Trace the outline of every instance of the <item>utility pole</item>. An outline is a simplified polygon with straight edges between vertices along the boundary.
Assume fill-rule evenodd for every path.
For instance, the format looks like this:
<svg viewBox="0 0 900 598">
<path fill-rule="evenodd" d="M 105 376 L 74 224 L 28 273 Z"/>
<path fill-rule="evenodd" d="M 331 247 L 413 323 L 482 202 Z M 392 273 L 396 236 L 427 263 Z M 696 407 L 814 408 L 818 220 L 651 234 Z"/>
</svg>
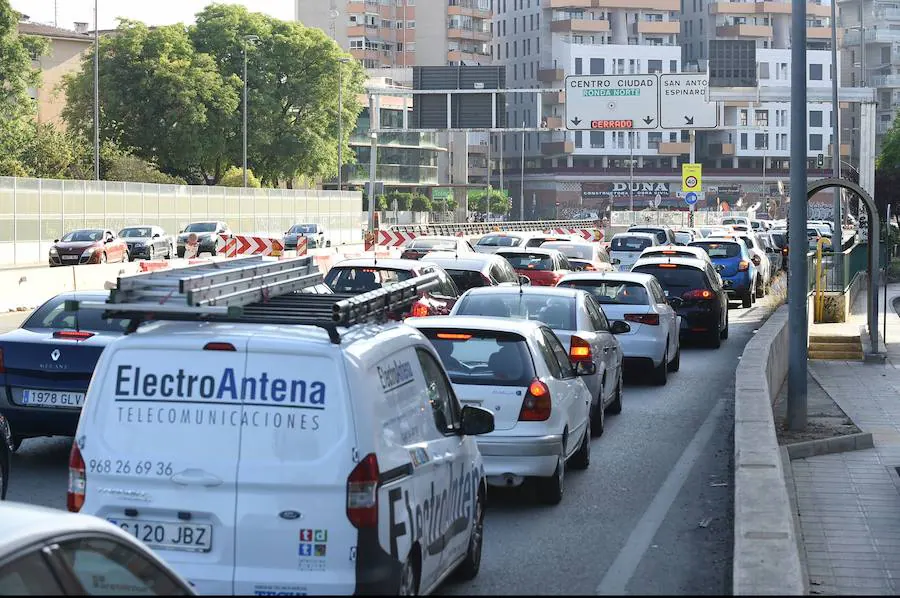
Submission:
<svg viewBox="0 0 900 598">
<path fill-rule="evenodd" d="M 370 149 L 370 185 L 368 197 L 368 206 L 369 210 L 368 219 L 368 228 L 370 232 L 375 232 L 375 207 L 376 201 L 375 188 L 377 173 L 377 134 L 374 130 L 380 127 L 380 117 L 376 100 L 376 96 L 370 90 L 369 101 L 369 111 L 370 133 L 371 144 Z M 452 175 L 452 166 L 451 168 L 451 177 Z"/>
<path fill-rule="evenodd" d="M 788 287 L 789 323 L 789 357 L 787 415 L 786 428 L 792 430 L 805 430 L 807 425 L 808 311 L 807 291 L 808 267 L 806 257 L 808 247 L 806 234 L 807 216 L 807 99 L 806 0 L 792 0 L 791 73 L 792 81 L 791 106 L 791 141 L 790 166 L 791 176 L 789 224 L 789 261 L 790 281 Z"/>
<path fill-rule="evenodd" d="M 248 42 L 255 42 L 259 40 L 258 35 L 244 35 L 242 47 L 243 61 L 243 89 L 242 132 L 242 152 L 243 174 L 243 188 L 248 187 L 248 144 L 247 140 L 248 118 L 248 63 L 247 52 Z"/>
<path fill-rule="evenodd" d="M 99 35 L 98 12 L 98 0 L 94 0 L 94 45 L 93 68 L 93 93 L 94 97 L 93 114 L 94 138 L 94 179 L 100 181 L 99 135 L 100 131 L 99 112 Z"/>
<path fill-rule="evenodd" d="M 338 69 L 339 75 L 338 98 L 338 190 L 342 191 L 343 140 L 342 124 L 343 104 L 343 73 L 344 65 L 350 60 L 346 58 L 340 58 Z"/>
<path fill-rule="evenodd" d="M 525 133 L 526 132 L 522 131 L 521 159 L 520 191 L 521 192 L 520 199 L 520 209 L 522 213 L 522 219 L 524 222 L 524 181 L 525 159 Z M 524 130 L 526 125 L 525 121 L 522 124 Z M 532 213 L 532 218 L 535 216 Z"/>
<path fill-rule="evenodd" d="M 630 208 L 632 219 L 632 224 L 635 224 L 634 199 L 634 155 L 633 150 L 634 140 L 633 136 L 634 132 L 629 130 L 629 145 L 630 155 L 629 166 L 630 170 L 629 183 Z"/>
<path fill-rule="evenodd" d="M 840 110 L 838 94 L 838 78 L 837 45 L 836 28 L 837 24 L 836 15 L 836 0 L 831 0 L 831 56 L 832 66 L 831 70 L 832 78 L 832 169 L 834 178 L 841 178 L 841 147 Z M 841 213 L 841 188 L 835 186 L 833 201 L 833 236 L 832 240 L 833 264 L 836 272 L 843 272 L 842 262 L 843 238 L 843 231 Z M 847 284 L 846 280 L 841 284 Z"/>
</svg>

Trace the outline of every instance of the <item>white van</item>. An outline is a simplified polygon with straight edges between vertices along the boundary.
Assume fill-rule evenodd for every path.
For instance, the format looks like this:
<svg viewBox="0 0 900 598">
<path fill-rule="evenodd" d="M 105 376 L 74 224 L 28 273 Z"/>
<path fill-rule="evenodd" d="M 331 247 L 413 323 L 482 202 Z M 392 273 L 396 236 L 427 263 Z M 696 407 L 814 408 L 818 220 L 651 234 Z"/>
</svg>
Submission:
<svg viewBox="0 0 900 598">
<path fill-rule="evenodd" d="M 610 262 L 615 266 L 616 270 L 625 272 L 630 271 L 632 265 L 636 262 L 643 250 L 650 247 L 659 245 L 656 234 L 645 232 L 624 232 L 615 234 L 611 240 L 608 252 L 610 258 Z"/>
<path fill-rule="evenodd" d="M 403 324 L 345 326 L 379 317 L 386 304 L 415 300 L 417 287 L 433 283 L 426 275 L 371 293 L 370 301 L 295 293 L 322 279 L 311 257 L 270 262 L 249 258 L 121 278 L 108 303 L 76 306 L 134 319 L 136 329 L 107 347 L 96 365 L 70 456 L 68 509 L 105 518 L 141 539 L 203 594 L 296 595 L 372 593 L 429 593 L 454 570 L 470 580 L 479 570 L 486 489 L 482 460 L 472 435 L 493 431 L 493 413 L 459 403 L 433 346 L 421 333 Z M 189 321 L 136 324 L 144 318 Z M 158 292 L 172 296 L 160 306 Z"/>
</svg>

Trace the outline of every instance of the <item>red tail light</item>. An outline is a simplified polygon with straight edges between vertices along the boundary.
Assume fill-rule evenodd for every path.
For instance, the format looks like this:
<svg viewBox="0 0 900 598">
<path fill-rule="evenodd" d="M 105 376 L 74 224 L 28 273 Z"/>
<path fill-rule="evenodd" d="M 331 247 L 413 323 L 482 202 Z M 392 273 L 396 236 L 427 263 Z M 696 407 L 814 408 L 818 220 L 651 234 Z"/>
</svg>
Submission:
<svg viewBox="0 0 900 598">
<path fill-rule="evenodd" d="M 549 419 L 551 412 L 551 399 L 549 389 L 542 381 L 535 379 L 530 384 L 519 414 L 519 421 L 545 421 Z"/>
<path fill-rule="evenodd" d="M 785 255 L 789 254 L 788 253 L 788 247 L 784 247 L 783 249 L 782 247 L 782 253 Z"/>
<path fill-rule="evenodd" d="M 348 518 L 352 525 L 358 529 L 367 528 L 377 528 L 378 520 L 378 504 L 377 493 L 379 477 L 379 468 L 377 458 L 373 452 L 363 458 L 352 471 L 348 477 L 347 484 L 347 497 L 346 510 Z"/>
<path fill-rule="evenodd" d="M 412 317 L 425 317 L 430 315 L 430 310 L 426 304 L 420 303 L 415 303 L 412 308 L 411 313 Z"/>
<path fill-rule="evenodd" d="M 204 346 L 204 350 L 217 351 L 227 351 L 232 352 L 237 351 L 233 344 L 229 343 L 221 342 L 209 342 Z"/>
<path fill-rule="evenodd" d="M 659 325 L 659 315 L 654 313 L 652 314 L 625 314 L 624 318 L 626 321 L 650 325 Z"/>
<path fill-rule="evenodd" d="M 572 335 L 570 343 L 570 351 L 569 356 L 571 360 L 580 361 L 592 361 L 592 351 L 589 343 L 580 337 Z"/>
<path fill-rule="evenodd" d="M 4 350 L 0 349 L 0 373 L 5 373 L 5 368 L 3 356 L 3 351 Z"/>
<path fill-rule="evenodd" d="M 748 270 L 749 266 L 749 262 L 744 260 L 742 260 L 739 264 L 739 268 L 738 266 L 739 271 L 744 271 Z"/>
<path fill-rule="evenodd" d="M 590 264 L 586 264 L 583 268 L 584 271 L 597 271 L 597 270 L 594 266 Z"/>
<path fill-rule="evenodd" d="M 714 295 L 711 290 L 701 289 L 696 289 L 687 292 L 682 295 L 682 298 L 686 300 L 708 300 L 713 299 Z"/>
<path fill-rule="evenodd" d="M 69 461 L 68 487 L 67 496 L 67 509 L 71 512 L 79 512 L 82 508 L 85 501 L 86 479 L 85 464 L 79 449 L 77 442 L 73 442 L 72 448 L 70 452 Z"/>
<path fill-rule="evenodd" d="M 70 339 L 75 340 L 85 340 L 95 335 L 91 332 L 80 331 L 62 330 L 56 330 L 53 335 L 54 338 Z"/>
</svg>

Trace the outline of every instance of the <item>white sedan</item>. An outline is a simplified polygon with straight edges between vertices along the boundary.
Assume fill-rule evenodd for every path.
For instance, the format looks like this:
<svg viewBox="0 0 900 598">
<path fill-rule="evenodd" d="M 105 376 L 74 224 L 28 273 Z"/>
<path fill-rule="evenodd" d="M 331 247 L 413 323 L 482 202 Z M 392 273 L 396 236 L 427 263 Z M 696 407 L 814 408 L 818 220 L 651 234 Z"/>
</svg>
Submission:
<svg viewBox="0 0 900 598">
<path fill-rule="evenodd" d="M 630 324 L 630 331 L 616 336 L 623 353 L 626 370 L 637 368 L 652 370 L 653 382 L 659 385 L 666 384 L 669 372 L 677 372 L 680 366 L 680 318 L 668 302 L 661 286 L 654 276 L 648 274 L 619 272 L 615 273 L 579 273 L 567 275 L 557 285 L 585 290 L 591 293 L 600 305 L 609 320 L 624 320 Z"/>
<path fill-rule="evenodd" d="M 591 424 L 589 416 L 591 395 L 582 377 L 594 372 L 596 365 L 586 361 L 571 362 L 567 351 L 551 329 L 540 322 L 522 319 L 451 315 L 438 317 L 408 318 L 405 323 L 419 329 L 432 343 L 440 356 L 460 403 L 481 406 L 494 413 L 495 431 L 477 437 L 476 441 L 483 457 L 484 469 L 489 484 L 511 487 L 520 486 L 527 477 L 535 478 L 539 500 L 547 504 L 558 504 L 563 496 L 566 465 L 584 470 L 590 465 Z"/>
</svg>

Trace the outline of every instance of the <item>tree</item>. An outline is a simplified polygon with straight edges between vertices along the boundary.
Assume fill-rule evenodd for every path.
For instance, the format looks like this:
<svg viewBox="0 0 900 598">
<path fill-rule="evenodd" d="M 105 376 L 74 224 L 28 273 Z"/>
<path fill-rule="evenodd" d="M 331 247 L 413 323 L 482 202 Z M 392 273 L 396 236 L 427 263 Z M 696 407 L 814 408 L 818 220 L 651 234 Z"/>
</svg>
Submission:
<svg viewBox="0 0 900 598">
<path fill-rule="evenodd" d="M 28 176 L 46 178 L 66 178 L 70 176 L 75 157 L 72 140 L 64 133 L 49 123 L 38 123 L 31 120 L 27 126 L 27 133 L 25 141 L 19 151 L 19 160 Z"/>
<path fill-rule="evenodd" d="M 226 171 L 220 180 L 219 185 L 229 187 L 243 187 L 243 169 L 233 166 Z M 247 178 L 247 183 L 248 187 L 259 188 L 262 186 L 259 180 L 248 167 Z"/>
<path fill-rule="evenodd" d="M 888 170 L 900 172 L 900 113 L 898 113 L 893 122 L 891 127 L 884 136 L 882 142 L 881 151 L 876 160 L 876 170 Z"/>
<path fill-rule="evenodd" d="M 229 154 L 230 144 L 240 131 L 234 126 L 235 114 L 239 112 L 241 82 L 236 76 L 220 74 L 212 57 L 195 51 L 185 27 L 181 24 L 149 29 L 138 21 L 120 20 L 116 34 L 102 37 L 100 41 L 100 72 L 101 138 L 133 149 L 134 154 L 170 174 L 186 176 L 199 172 L 205 183 L 215 184 L 234 159 Z M 86 138 L 91 138 L 93 127 L 93 104 L 92 51 L 83 58 L 82 70 L 65 81 L 67 104 L 63 114 L 70 128 Z"/>
<path fill-rule="evenodd" d="M 432 211 L 432 201 L 429 197 L 419 193 L 414 193 L 410 202 L 410 207 L 412 211 L 423 212 L 428 212 Z"/>
<path fill-rule="evenodd" d="M 125 181 L 161 184 L 182 185 L 186 184 L 185 180 L 161 172 L 152 164 L 143 159 L 133 155 L 125 154 L 112 159 L 108 167 L 104 179 L 112 181 Z"/>
<path fill-rule="evenodd" d="M 190 28 L 190 35 L 197 52 L 210 55 L 223 77 L 242 77 L 243 67 L 242 48 L 246 47 L 248 66 L 248 161 L 263 182 L 271 184 L 303 175 L 319 179 L 337 174 L 338 109 L 336 101 L 341 68 L 343 72 L 343 113 L 342 132 L 345 161 L 353 160 L 348 143 L 361 107 L 357 99 L 364 91 L 365 72 L 357 61 L 339 62 L 347 57 L 338 45 L 321 30 L 251 12 L 239 5 L 212 4 L 197 15 L 196 25 Z M 240 139 L 232 138 L 228 149 L 232 164 L 240 163 L 241 147 Z M 234 130 L 239 132 L 240 110 L 232 114 Z M 260 39 L 255 43 L 245 42 L 245 35 L 256 35 Z"/>
<path fill-rule="evenodd" d="M 495 189 L 491 189 L 490 194 L 490 214 L 505 215 L 509 212 L 509 201 L 507 195 Z M 488 194 L 487 191 L 481 190 L 470 191 L 468 195 L 468 207 L 469 211 L 488 212 L 486 199 Z"/>
</svg>

